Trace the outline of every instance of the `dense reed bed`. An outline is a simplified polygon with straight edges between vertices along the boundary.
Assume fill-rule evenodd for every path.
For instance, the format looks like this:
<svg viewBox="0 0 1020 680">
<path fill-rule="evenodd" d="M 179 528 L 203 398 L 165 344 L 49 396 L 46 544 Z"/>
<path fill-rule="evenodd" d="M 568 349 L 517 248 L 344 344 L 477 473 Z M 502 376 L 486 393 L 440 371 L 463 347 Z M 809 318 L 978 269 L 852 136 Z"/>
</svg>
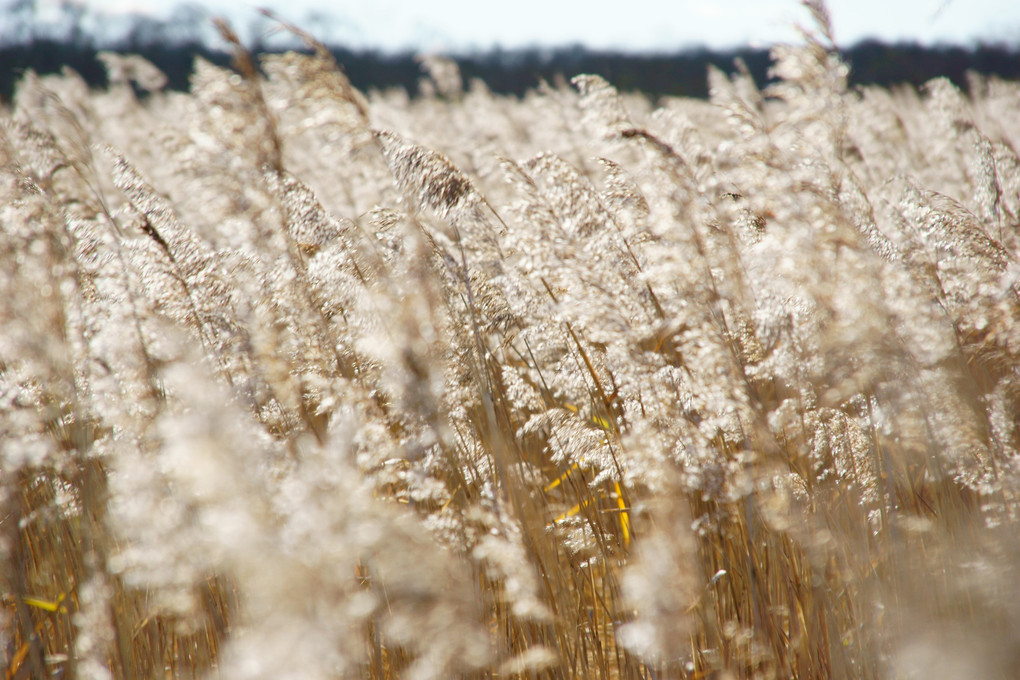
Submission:
<svg viewBox="0 0 1020 680">
<path fill-rule="evenodd" d="M 923 90 L 850 89 L 821 3 L 808 2 L 814 23 L 801 44 L 774 48 L 775 83 L 762 90 L 745 74 L 711 73 L 712 102 L 626 97 L 592 75 L 537 89 L 519 101 L 463 84 L 453 62 L 429 57 L 421 94 L 355 91 L 324 48 L 252 60 L 238 45 L 235 70 L 197 62 L 189 94 L 163 93 L 160 74 L 140 59 L 109 54 L 110 89 L 90 92 L 73 72 L 42 78 L 27 73 L 0 122 L 0 649 L 8 678 L 909 678 L 1013 678 L 1020 667 L 1020 432 L 1020 85 L 974 77 L 968 95 L 937 79 Z"/>
</svg>

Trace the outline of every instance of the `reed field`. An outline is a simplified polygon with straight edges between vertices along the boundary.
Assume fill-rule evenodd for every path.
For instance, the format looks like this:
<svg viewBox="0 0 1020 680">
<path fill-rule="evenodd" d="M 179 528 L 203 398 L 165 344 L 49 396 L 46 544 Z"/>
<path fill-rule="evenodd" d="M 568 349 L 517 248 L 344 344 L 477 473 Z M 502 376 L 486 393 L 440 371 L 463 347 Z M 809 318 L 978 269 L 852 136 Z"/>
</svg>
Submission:
<svg viewBox="0 0 1020 680">
<path fill-rule="evenodd" d="M 420 92 L 357 91 L 323 46 L 294 26 L 307 51 L 251 57 L 221 25 L 237 56 L 231 70 L 196 61 L 189 93 L 164 91 L 162 73 L 136 56 L 106 54 L 110 86 L 91 91 L 73 71 L 42 77 L 28 72 L 0 114 L 0 644 L 5 678 L 304 680 L 347 678 L 1004 679 L 1020 676 L 1020 84 L 974 75 L 965 93 L 943 78 L 914 89 L 850 88 L 823 3 L 809 0 L 802 42 L 773 48 L 773 82 L 756 84 L 744 69 L 710 72 L 711 102 L 620 93 L 596 75 L 542 84 L 523 98 L 496 96 L 481 82 L 463 83 L 454 61 L 426 56 Z"/>
</svg>

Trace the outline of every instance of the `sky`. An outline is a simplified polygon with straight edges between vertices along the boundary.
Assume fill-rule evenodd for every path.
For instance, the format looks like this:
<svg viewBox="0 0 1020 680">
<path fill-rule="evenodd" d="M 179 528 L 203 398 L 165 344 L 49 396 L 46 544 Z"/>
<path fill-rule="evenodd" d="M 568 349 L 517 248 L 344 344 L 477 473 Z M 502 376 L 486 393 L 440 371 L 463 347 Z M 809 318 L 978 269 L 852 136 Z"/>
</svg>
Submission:
<svg viewBox="0 0 1020 680">
<path fill-rule="evenodd" d="M 593 48 L 610 48 L 628 51 L 671 50 L 694 46 L 718 48 L 765 45 L 796 39 L 791 27 L 795 22 L 808 23 L 808 14 L 796 0 L 513 0 L 507 1 L 463 0 L 203 0 L 213 14 L 226 16 L 244 37 L 259 29 L 257 7 L 266 6 L 327 42 L 362 48 L 392 50 L 451 51 L 493 48 L 546 47 L 580 44 Z M 868 37 L 890 41 L 907 40 L 925 43 L 973 44 L 978 41 L 1020 45 L 1020 0 L 829 0 L 837 42 L 846 45 Z M 135 11 L 163 18 L 170 15 L 175 3 L 158 0 L 77 0 L 94 9 L 112 12 Z M 61 0 L 37 0 L 42 5 Z"/>
</svg>

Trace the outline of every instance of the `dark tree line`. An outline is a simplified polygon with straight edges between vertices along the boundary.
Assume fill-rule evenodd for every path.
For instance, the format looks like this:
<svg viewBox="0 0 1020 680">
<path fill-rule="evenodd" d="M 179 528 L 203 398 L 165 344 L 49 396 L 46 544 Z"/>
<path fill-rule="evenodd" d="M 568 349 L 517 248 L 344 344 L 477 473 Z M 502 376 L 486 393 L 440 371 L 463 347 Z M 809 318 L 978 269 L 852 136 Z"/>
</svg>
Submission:
<svg viewBox="0 0 1020 680">
<path fill-rule="evenodd" d="M 654 96 L 671 95 L 702 97 L 707 96 L 707 66 L 712 65 L 731 72 L 736 58 L 742 59 L 759 84 L 768 82 L 769 55 L 766 49 L 744 49 L 727 51 L 691 50 L 668 54 L 634 55 L 572 47 L 552 50 L 500 50 L 455 56 L 466 79 L 481 78 L 493 92 L 520 95 L 543 80 L 551 82 L 580 73 L 597 73 L 622 90 L 640 90 Z M 1006 46 L 950 47 L 924 47 L 912 44 L 887 44 L 868 40 L 843 50 L 843 56 L 851 66 L 851 84 L 906 85 L 917 86 L 936 76 L 945 76 L 965 90 L 968 86 L 967 71 L 1020 80 L 1020 50 Z M 74 69 L 92 86 L 106 85 L 105 71 L 97 56 L 99 49 L 90 42 L 59 40 L 42 37 L 19 44 L 0 46 L 0 97 L 9 101 L 16 82 L 28 68 L 41 74 L 59 72 L 64 66 Z M 334 53 L 355 87 L 365 90 L 399 87 L 415 93 L 423 73 L 413 53 L 388 53 L 334 48 Z M 222 65 L 229 64 L 229 56 L 196 42 L 133 41 L 107 49 L 140 54 L 165 72 L 171 89 L 186 90 L 196 55 Z"/>
</svg>

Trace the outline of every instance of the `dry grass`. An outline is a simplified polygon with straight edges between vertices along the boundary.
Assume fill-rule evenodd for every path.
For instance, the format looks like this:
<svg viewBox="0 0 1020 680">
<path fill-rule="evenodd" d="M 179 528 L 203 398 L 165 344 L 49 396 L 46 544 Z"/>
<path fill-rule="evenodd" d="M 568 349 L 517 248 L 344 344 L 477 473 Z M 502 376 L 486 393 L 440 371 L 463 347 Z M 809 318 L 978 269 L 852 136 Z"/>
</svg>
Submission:
<svg viewBox="0 0 1020 680">
<path fill-rule="evenodd" d="M 969 97 L 939 79 L 924 91 L 849 90 L 822 4 L 811 2 L 816 29 L 774 52 L 776 84 L 761 92 L 747 76 L 712 73 L 712 103 L 625 97 L 593 75 L 516 100 L 493 96 L 480 82 L 463 89 L 453 63 L 430 56 L 425 96 L 356 92 L 319 44 L 310 55 L 266 56 L 259 71 L 239 46 L 236 72 L 198 62 L 189 94 L 164 93 L 151 64 L 107 54 L 112 86 L 95 93 L 74 75 L 25 78 L 0 122 L 0 644 L 7 678 L 473 678 L 1011 678 L 1020 667 L 1020 521 L 1017 516 L 1020 391 L 1020 85 L 975 78 Z M 139 100 L 129 83 L 154 90 Z"/>
</svg>

